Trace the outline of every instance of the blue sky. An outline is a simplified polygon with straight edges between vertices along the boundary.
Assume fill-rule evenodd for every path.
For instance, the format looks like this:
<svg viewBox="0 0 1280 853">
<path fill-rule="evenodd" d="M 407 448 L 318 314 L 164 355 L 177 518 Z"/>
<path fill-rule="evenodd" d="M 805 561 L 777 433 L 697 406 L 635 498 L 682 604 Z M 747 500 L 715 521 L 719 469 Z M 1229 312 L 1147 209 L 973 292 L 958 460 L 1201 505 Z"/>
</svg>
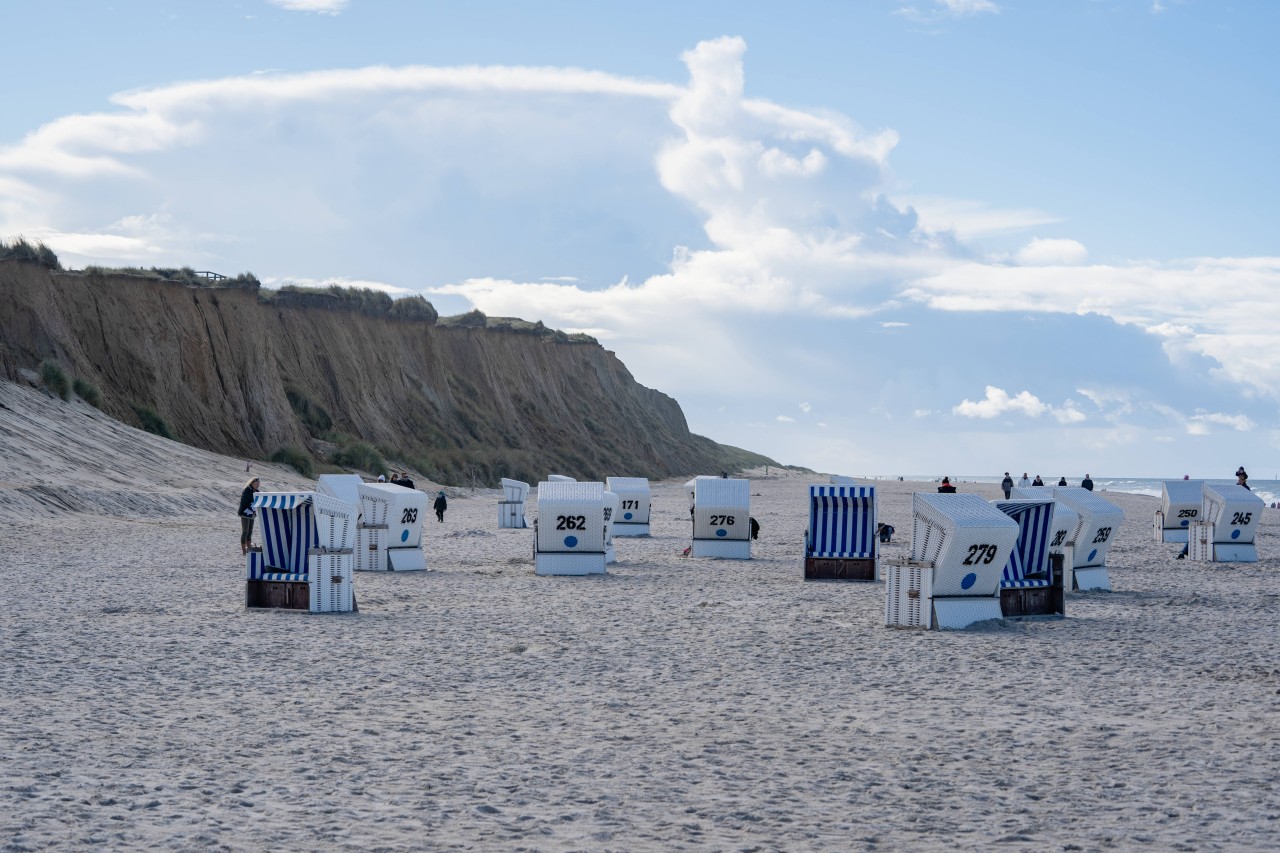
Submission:
<svg viewBox="0 0 1280 853">
<path fill-rule="evenodd" d="M 987 474 L 1211 476 L 1278 467 L 1280 170 L 1275 151 L 1280 69 L 1273 46 L 1280 3 L 1194 0 L 943 0 L 773 3 L 389 2 L 374 0 L 246 0 L 219 2 L 51 0 L 8 8 L 0 74 L 12 81 L 0 119 L 0 235 L 44 239 L 68 265 L 186 265 L 229 273 L 250 270 L 269 283 L 349 283 L 425 294 L 446 314 L 474 308 L 593 333 L 644 382 L 678 398 L 694 431 L 793 463 L 846 474 Z"/>
</svg>

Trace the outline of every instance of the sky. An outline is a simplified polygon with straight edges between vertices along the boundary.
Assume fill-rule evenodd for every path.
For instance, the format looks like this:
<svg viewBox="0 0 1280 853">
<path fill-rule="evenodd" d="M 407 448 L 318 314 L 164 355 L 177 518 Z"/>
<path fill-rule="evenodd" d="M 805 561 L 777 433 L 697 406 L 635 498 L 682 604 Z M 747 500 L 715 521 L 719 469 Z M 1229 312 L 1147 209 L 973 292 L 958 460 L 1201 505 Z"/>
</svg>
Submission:
<svg viewBox="0 0 1280 853">
<path fill-rule="evenodd" d="M 1280 4 L 1264 0 L 828 0 L 634 3 L 345 0 L 46 0 L 6 6 L 6 108 L 0 112 L 0 237 L 45 241 L 67 266 L 187 266 L 230 274 L 251 271 L 268 285 L 337 283 L 426 296 L 444 315 L 478 309 L 595 335 L 642 383 L 675 397 L 694 432 L 814 470 L 852 475 L 1057 476 L 1229 477 L 1240 463 L 1260 477 L 1280 469 L 1280 159 L 1275 152 L 1280 110 Z"/>
</svg>

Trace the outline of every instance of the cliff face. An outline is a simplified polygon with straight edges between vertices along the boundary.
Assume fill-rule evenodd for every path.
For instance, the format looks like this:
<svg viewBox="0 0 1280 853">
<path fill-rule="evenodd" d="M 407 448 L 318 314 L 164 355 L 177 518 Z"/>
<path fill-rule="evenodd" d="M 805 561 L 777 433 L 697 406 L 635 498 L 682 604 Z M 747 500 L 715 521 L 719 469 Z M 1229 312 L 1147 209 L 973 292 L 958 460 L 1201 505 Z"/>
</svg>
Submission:
<svg viewBox="0 0 1280 853">
<path fill-rule="evenodd" d="M 637 383 L 615 355 L 596 344 L 557 342 L 509 331 L 448 327 L 299 305 L 262 302 L 253 290 L 201 288 L 133 276 L 51 272 L 33 265 L 0 261 L 0 372 L 10 379 L 48 359 L 58 362 L 66 373 L 100 388 L 103 411 L 127 423 L 139 424 L 138 407 L 154 409 L 180 441 L 221 453 L 261 459 L 288 445 L 322 457 L 343 434 L 364 440 L 424 473 L 455 482 L 473 476 L 492 485 L 499 475 L 535 481 L 552 471 L 595 480 L 609 474 L 660 477 L 768 461 L 691 434 L 676 401 Z"/>
</svg>

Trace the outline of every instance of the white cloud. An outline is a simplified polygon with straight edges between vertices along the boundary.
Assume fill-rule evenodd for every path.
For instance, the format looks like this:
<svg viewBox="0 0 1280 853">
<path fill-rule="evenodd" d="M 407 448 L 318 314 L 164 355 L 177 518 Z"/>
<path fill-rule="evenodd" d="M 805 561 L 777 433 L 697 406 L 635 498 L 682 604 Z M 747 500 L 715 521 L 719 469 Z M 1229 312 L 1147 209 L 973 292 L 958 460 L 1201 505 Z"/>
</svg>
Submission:
<svg viewBox="0 0 1280 853">
<path fill-rule="evenodd" d="M 958 239 L 967 241 L 979 238 L 1008 234 L 1059 223 L 1061 217 L 1042 211 L 1028 208 L 1018 209 L 995 208 L 980 202 L 924 195 L 893 196 L 894 202 L 905 207 L 909 207 L 917 213 L 921 228 L 934 232 L 952 232 Z"/>
<path fill-rule="evenodd" d="M 330 15 L 337 15 L 345 9 L 348 4 L 348 0 L 268 0 L 269 3 L 285 10 L 316 13 Z"/>
<path fill-rule="evenodd" d="M 1036 396 L 1025 390 L 1013 396 L 1003 389 L 989 385 L 985 389 L 985 397 L 978 401 L 965 400 L 953 407 L 952 412 L 963 417 L 983 419 L 991 419 L 1008 414 L 1019 414 L 1033 418 L 1048 414 L 1061 424 L 1073 424 L 1085 421 L 1087 416 L 1078 409 L 1075 403 L 1069 400 L 1060 407 L 1055 407 L 1043 402 Z"/>
<path fill-rule="evenodd" d="M 776 421 L 784 423 L 795 423 L 796 419 L 792 417 L 784 415 L 776 415 Z"/>
<path fill-rule="evenodd" d="M 893 328 L 902 328 L 909 327 L 908 323 L 896 321 L 886 321 L 880 323 L 880 327 L 888 329 Z"/>
<path fill-rule="evenodd" d="M 894 13 L 916 22 L 923 23 L 931 23 L 944 18 L 960 18 L 983 13 L 999 13 L 1000 7 L 992 0 L 934 0 L 934 6 L 923 10 L 914 6 L 903 6 Z"/>
<path fill-rule="evenodd" d="M 810 403 L 806 402 L 803 402 L 798 405 L 802 412 L 806 413 L 811 413 L 812 407 Z"/>
<path fill-rule="evenodd" d="M 1032 240 L 1017 253 L 1017 261 L 1024 265 L 1034 265 L 1077 264 L 1083 261 L 1087 254 L 1086 248 L 1079 242 L 1069 239 L 1037 239 Z"/>
<path fill-rule="evenodd" d="M 1230 415 L 1223 413 L 1211 413 L 1198 409 L 1196 413 L 1188 418 L 1187 429 L 1188 433 L 1196 435 L 1205 435 L 1211 432 L 1210 426 L 1225 426 L 1239 432 L 1249 432 L 1256 428 L 1256 423 L 1250 418 L 1244 414 Z"/>
</svg>

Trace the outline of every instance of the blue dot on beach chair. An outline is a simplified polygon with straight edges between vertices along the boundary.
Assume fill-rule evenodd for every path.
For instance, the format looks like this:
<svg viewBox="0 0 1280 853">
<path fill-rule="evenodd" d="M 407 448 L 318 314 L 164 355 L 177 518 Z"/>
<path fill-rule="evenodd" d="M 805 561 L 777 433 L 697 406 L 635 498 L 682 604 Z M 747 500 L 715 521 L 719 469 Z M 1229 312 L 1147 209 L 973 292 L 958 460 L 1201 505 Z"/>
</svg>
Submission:
<svg viewBox="0 0 1280 853">
<path fill-rule="evenodd" d="M 564 540 L 565 546 L 571 548 L 576 547 L 578 543 L 577 537 L 573 536 L 566 536 Z"/>
<path fill-rule="evenodd" d="M 967 590 L 971 588 L 977 581 L 977 574 L 972 572 L 965 575 L 961 581 L 961 588 Z"/>
</svg>

